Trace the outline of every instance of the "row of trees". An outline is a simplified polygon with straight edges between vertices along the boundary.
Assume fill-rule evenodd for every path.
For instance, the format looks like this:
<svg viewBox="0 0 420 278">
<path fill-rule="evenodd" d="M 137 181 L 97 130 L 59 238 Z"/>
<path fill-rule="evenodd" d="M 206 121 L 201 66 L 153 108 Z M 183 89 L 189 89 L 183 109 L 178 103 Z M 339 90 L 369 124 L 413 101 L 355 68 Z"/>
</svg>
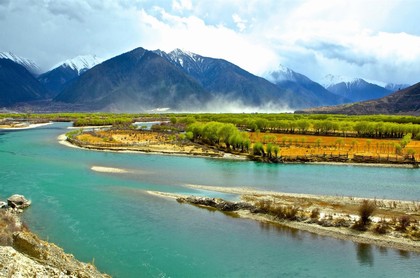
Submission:
<svg viewBox="0 0 420 278">
<path fill-rule="evenodd" d="M 209 122 L 207 123 L 196 122 L 189 125 L 187 129 L 187 138 L 193 141 L 206 143 L 207 144 L 217 146 L 219 147 L 223 145 L 228 149 L 245 152 L 249 151 L 251 144 L 248 133 L 239 131 L 237 127 L 230 123 Z"/>
</svg>

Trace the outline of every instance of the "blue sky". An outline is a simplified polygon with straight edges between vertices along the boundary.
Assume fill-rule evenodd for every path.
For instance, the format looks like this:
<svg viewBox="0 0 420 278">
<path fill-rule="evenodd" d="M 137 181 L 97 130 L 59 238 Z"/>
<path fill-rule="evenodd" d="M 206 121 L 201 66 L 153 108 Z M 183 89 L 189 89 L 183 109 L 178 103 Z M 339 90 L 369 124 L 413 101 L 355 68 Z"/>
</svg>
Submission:
<svg viewBox="0 0 420 278">
<path fill-rule="evenodd" d="M 8 51 L 33 60 L 46 70 L 59 62 L 79 55 L 94 54 L 104 58 L 109 58 L 140 46 L 150 50 L 159 49 L 166 51 L 180 48 L 206 56 L 226 59 L 257 75 L 262 75 L 282 64 L 308 76 L 317 81 L 329 73 L 396 83 L 415 83 L 420 81 L 420 27 L 417 23 L 420 0 L 337 0 L 333 1 L 317 0 L 270 0 L 197 1 L 187 0 L 159 1 L 133 0 L 0 0 L 0 51 Z"/>
</svg>

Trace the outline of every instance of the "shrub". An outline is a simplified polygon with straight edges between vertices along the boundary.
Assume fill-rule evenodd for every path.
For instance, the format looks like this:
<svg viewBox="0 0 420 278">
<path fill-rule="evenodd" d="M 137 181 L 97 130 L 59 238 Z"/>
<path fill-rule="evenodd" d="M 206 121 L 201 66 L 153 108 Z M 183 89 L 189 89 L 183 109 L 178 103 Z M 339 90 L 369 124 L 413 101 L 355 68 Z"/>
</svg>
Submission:
<svg viewBox="0 0 420 278">
<path fill-rule="evenodd" d="M 387 233 L 389 227 L 388 224 L 384 223 L 380 223 L 376 225 L 373 231 L 378 234 L 382 234 L 382 235 Z"/>
<path fill-rule="evenodd" d="M 402 232 L 406 231 L 407 227 L 409 226 L 411 221 L 410 216 L 406 215 L 404 215 L 398 218 L 398 228 L 396 228 L 400 231 L 404 231 Z"/>
<path fill-rule="evenodd" d="M 314 208 L 311 212 L 310 218 L 315 220 L 319 218 L 320 214 L 320 212 L 319 208 Z"/>
<path fill-rule="evenodd" d="M 358 210 L 360 219 L 359 220 L 360 224 L 362 225 L 366 225 L 370 222 L 370 218 L 373 214 L 376 208 L 376 206 L 375 202 L 367 200 L 363 200 Z"/>
</svg>

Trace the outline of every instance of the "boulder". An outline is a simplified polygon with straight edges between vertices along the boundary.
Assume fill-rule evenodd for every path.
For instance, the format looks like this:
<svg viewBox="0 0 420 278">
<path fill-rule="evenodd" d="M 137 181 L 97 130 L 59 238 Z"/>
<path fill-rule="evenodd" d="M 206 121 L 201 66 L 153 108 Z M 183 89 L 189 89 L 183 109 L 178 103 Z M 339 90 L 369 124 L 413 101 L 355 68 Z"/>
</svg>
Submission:
<svg viewBox="0 0 420 278">
<path fill-rule="evenodd" d="M 0 201 L 0 210 L 2 208 L 6 208 L 7 207 L 7 203 L 3 201 Z"/>
<path fill-rule="evenodd" d="M 22 195 L 15 194 L 8 198 L 7 201 L 9 207 L 19 209 L 23 209 L 29 206 L 30 206 L 31 202 L 28 200 Z"/>
</svg>

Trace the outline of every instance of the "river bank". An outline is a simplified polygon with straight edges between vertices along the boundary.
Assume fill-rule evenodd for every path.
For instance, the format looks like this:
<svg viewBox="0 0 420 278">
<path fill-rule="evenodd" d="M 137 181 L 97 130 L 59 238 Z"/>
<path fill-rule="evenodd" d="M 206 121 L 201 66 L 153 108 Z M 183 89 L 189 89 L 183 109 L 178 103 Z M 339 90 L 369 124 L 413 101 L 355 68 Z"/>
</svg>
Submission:
<svg viewBox="0 0 420 278">
<path fill-rule="evenodd" d="M 52 124 L 51 122 L 47 123 L 40 123 L 34 124 L 28 123 L 24 122 L 26 123 L 7 124 L 0 124 L 0 130 L 6 130 L 4 131 L 13 130 L 23 130 L 36 128 Z"/>
<path fill-rule="evenodd" d="M 186 203 L 201 207 L 215 209 L 236 217 L 240 217 L 277 225 L 281 225 L 296 229 L 339 239 L 415 252 L 420 252 L 420 203 L 407 201 L 330 196 L 324 196 L 305 194 L 295 194 L 255 190 L 251 189 L 218 187 L 197 185 L 186 185 L 186 187 L 195 189 L 220 192 L 240 195 L 240 202 L 231 202 L 219 199 L 189 196 L 162 192 L 148 191 L 148 193 L 157 196 L 175 199 L 181 203 Z M 375 210 L 367 225 L 363 227 L 357 226 L 360 220 L 359 209 L 363 201 L 368 201 L 375 205 Z M 401 223 L 404 219 L 408 221 L 407 227 L 402 228 Z"/>
<path fill-rule="evenodd" d="M 25 204 L 11 203 L 9 197 L 7 205 L 3 202 L 0 211 L 0 277 L 82 277 L 86 278 L 93 277 L 102 277 L 107 278 L 111 276 L 99 272 L 96 268 L 93 263 L 84 263 L 77 260 L 73 255 L 65 253 L 63 249 L 52 243 L 39 239 L 37 235 L 31 232 L 25 224 L 21 221 L 20 214 L 23 209 L 30 205 L 30 202 L 23 198 L 26 202 Z M 22 199 L 20 195 L 13 195 L 20 197 L 16 200 Z"/>
<path fill-rule="evenodd" d="M 57 137 L 58 142 L 62 145 L 69 147 L 89 150 L 109 152 L 132 153 L 136 153 L 165 155 L 186 156 L 203 157 L 220 158 L 234 160 L 247 160 L 247 157 L 235 154 L 227 153 L 209 148 L 199 146 L 195 144 L 187 144 L 183 145 L 163 143 L 133 146 L 122 146 L 102 145 L 86 144 L 81 142 L 77 143 L 76 141 L 70 139 L 64 134 Z"/>
</svg>

